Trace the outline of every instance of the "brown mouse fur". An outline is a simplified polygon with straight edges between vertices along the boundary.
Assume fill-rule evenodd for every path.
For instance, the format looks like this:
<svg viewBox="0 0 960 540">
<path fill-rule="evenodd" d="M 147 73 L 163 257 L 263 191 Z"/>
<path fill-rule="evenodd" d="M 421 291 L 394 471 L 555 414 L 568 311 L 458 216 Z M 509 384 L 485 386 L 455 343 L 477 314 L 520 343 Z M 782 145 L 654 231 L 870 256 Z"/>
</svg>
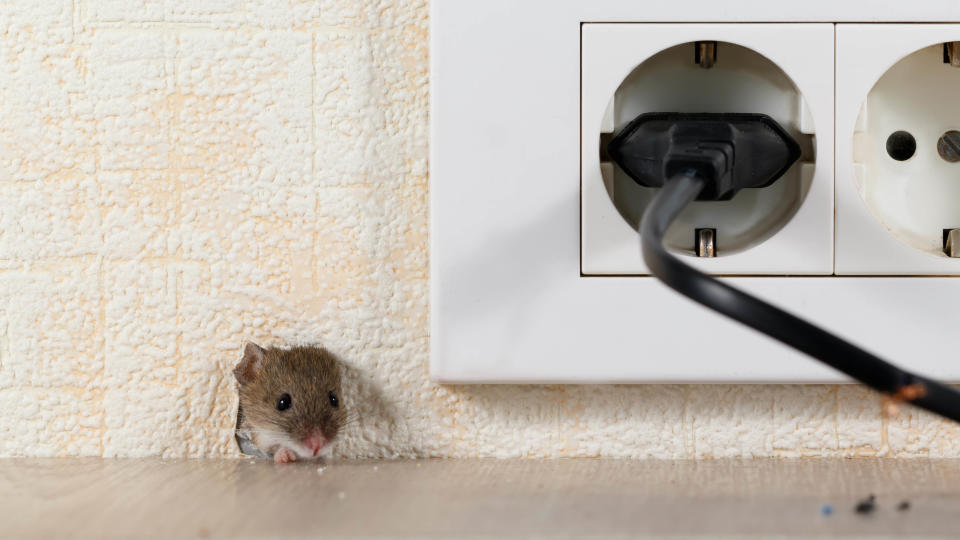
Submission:
<svg viewBox="0 0 960 540">
<path fill-rule="evenodd" d="M 273 457 L 277 463 L 322 457 L 336 438 L 348 418 L 341 395 L 341 367 L 338 359 L 322 347 L 263 348 L 253 343 L 246 343 L 244 356 L 234 370 L 235 377 L 239 384 L 240 403 L 237 422 L 237 440 L 244 452 Z M 250 442 L 255 448 L 248 448 Z"/>
</svg>

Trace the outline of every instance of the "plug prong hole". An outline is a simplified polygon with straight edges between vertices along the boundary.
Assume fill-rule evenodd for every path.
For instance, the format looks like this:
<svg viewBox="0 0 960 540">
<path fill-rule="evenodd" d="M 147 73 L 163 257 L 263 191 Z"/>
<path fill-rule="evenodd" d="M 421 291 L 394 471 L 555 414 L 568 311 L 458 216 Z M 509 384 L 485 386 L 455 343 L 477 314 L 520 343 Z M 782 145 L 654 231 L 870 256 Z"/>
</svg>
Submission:
<svg viewBox="0 0 960 540">
<path fill-rule="evenodd" d="M 948 162 L 953 163 L 960 161 L 960 131 L 950 130 L 943 134 L 938 141 L 937 146 L 938 153 L 942 159 Z"/>
<path fill-rule="evenodd" d="M 910 159 L 915 154 L 917 145 L 916 140 L 912 134 L 906 131 L 896 131 L 889 136 L 886 143 L 886 151 L 891 158 L 897 161 L 905 161 Z"/>
</svg>

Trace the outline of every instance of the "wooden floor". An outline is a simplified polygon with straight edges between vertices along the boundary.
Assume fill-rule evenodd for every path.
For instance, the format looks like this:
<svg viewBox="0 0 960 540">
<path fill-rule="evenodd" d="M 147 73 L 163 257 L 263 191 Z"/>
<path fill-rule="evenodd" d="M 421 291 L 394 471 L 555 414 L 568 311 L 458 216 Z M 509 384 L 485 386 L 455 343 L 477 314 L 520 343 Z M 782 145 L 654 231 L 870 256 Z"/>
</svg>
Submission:
<svg viewBox="0 0 960 540">
<path fill-rule="evenodd" d="M 567 537 L 708 536 L 712 537 L 781 536 L 952 537 L 960 533 L 960 461 L 902 460 L 704 461 L 453 461 L 333 463 L 319 469 L 314 463 L 280 467 L 264 461 L 57 460 L 0 460 L 0 537 L 342 537 L 365 536 L 420 537 Z M 876 509 L 870 513 L 856 513 L 855 505 L 870 494 L 876 494 Z M 906 500 L 910 509 L 897 509 Z"/>
</svg>

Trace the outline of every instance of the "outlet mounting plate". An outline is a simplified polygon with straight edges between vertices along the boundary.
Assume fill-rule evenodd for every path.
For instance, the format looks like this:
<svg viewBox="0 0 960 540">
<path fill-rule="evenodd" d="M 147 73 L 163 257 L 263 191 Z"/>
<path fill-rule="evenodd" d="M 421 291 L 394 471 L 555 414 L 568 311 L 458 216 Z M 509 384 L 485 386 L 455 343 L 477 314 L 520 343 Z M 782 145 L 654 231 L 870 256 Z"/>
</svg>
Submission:
<svg viewBox="0 0 960 540">
<path fill-rule="evenodd" d="M 960 24 L 914 24 L 866 25 L 850 24 L 837 27 L 837 177 L 845 180 L 837 183 L 836 271 L 844 275 L 960 275 L 960 259 L 949 258 L 935 246 L 945 228 L 960 228 L 960 163 L 945 163 L 936 152 L 937 138 L 946 131 L 960 127 L 960 69 L 944 64 L 941 54 L 942 43 L 960 39 Z M 883 205 L 888 211 L 915 212 L 914 220 L 905 215 L 901 221 L 917 221 L 926 225 L 929 246 L 921 250 L 892 234 L 898 220 L 895 215 L 883 222 L 866 203 L 860 191 L 871 189 L 877 205 Z M 896 162 L 887 155 L 880 134 L 904 129 L 916 135 L 916 154 L 906 162 Z M 867 99 L 876 82 L 908 56 L 911 65 L 897 73 L 898 79 L 887 83 L 884 94 Z"/>
<path fill-rule="evenodd" d="M 431 375 L 443 382 L 839 382 L 844 378 L 791 350 L 685 300 L 648 277 L 586 277 L 580 272 L 580 168 L 581 31 L 583 23 L 839 23 L 834 29 L 842 34 L 844 23 L 960 22 L 960 5 L 953 0 L 928 0 L 907 4 L 825 0 L 790 3 L 759 3 L 749 0 L 658 4 L 625 0 L 531 0 L 437 1 L 431 4 Z M 881 273 L 874 277 L 728 277 L 729 282 L 820 324 L 896 363 L 935 377 L 960 381 L 960 369 L 948 339 L 959 321 L 960 281 L 949 277 L 895 277 Z M 854 182 L 838 165 L 835 185 L 839 198 L 844 184 Z M 863 225 L 881 226 L 866 214 Z M 831 127 L 817 125 L 820 135 Z"/>
<path fill-rule="evenodd" d="M 609 194 L 613 165 L 599 162 L 598 133 L 620 127 L 629 119 L 619 117 L 623 108 L 632 119 L 634 110 L 642 106 L 641 112 L 758 112 L 771 115 L 798 136 L 815 134 L 815 125 L 826 126 L 813 140 L 812 152 L 773 187 L 762 191 L 742 191 L 734 201 L 719 204 L 747 214 L 746 222 L 755 229 L 776 218 L 763 210 L 764 203 L 791 195 L 798 199 L 799 209 L 769 238 L 744 251 L 714 258 L 688 258 L 687 262 L 708 273 L 730 275 L 830 275 L 833 270 L 833 32 L 833 24 L 625 24 L 591 23 L 581 26 L 581 268 L 583 275 L 647 275 L 637 244 L 637 231 L 620 215 Z M 609 102 L 623 80 L 637 65 L 678 44 L 686 44 L 673 52 L 678 65 L 661 61 L 661 78 L 686 79 L 679 83 L 665 82 L 663 91 L 611 112 Z M 748 72 L 744 65 L 735 65 L 728 74 L 723 71 L 735 53 L 725 43 L 733 43 L 769 60 L 782 78 Z M 720 41 L 717 66 L 705 71 L 694 64 L 694 42 L 698 40 Z M 715 85 L 718 101 L 706 104 L 700 93 L 684 89 L 686 85 Z M 716 228 L 716 223 L 707 221 L 688 227 L 691 252 L 695 227 Z M 621 176 L 624 190 L 643 191 Z M 719 229 L 720 250 L 724 254 L 724 228 Z M 698 203 L 703 211 L 718 203 Z M 682 105 L 694 109 L 677 111 Z M 809 161 L 814 155 L 819 166 Z M 692 96 L 676 97 L 688 91 Z"/>
</svg>

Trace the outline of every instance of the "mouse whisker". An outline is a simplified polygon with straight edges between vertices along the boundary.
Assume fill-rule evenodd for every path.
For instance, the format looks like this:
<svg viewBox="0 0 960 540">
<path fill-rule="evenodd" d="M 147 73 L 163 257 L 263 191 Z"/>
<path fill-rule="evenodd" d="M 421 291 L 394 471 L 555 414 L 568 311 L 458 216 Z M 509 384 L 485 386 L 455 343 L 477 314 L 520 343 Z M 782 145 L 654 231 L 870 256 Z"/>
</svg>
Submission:
<svg viewBox="0 0 960 540">
<path fill-rule="evenodd" d="M 278 437 L 285 437 L 287 436 L 285 432 L 276 430 L 254 429 L 247 429 L 246 432 L 251 434 L 266 435 Z"/>
</svg>

